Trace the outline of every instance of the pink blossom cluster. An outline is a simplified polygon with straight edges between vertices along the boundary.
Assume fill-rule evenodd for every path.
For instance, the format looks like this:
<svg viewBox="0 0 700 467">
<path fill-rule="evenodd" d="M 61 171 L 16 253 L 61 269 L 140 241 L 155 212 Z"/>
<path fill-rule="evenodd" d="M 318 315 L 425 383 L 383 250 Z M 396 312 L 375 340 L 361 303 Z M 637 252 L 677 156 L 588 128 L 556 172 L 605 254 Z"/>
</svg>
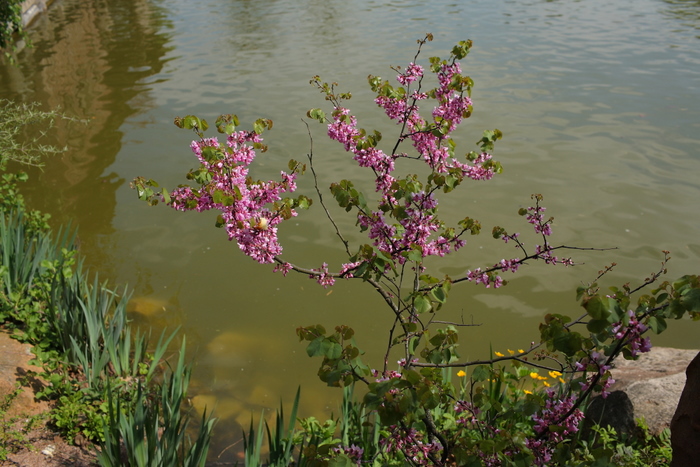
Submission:
<svg viewBox="0 0 700 467">
<path fill-rule="evenodd" d="M 403 376 L 399 371 L 389 370 L 383 372 L 379 372 L 379 370 L 373 369 L 371 371 L 372 376 L 376 378 L 375 382 L 381 382 L 388 381 L 395 378 L 399 379 Z M 393 389 L 389 392 L 393 394 L 397 393 L 397 389 Z"/>
<path fill-rule="evenodd" d="M 465 241 L 452 234 L 440 233 L 445 226 L 437 217 L 437 202 L 432 193 L 418 192 L 408 196 L 396 196 L 399 184 L 393 175 L 396 158 L 409 157 L 406 153 L 388 154 L 376 147 L 376 143 L 357 127 L 357 120 L 347 108 L 336 105 L 328 129 L 328 137 L 341 143 L 359 165 L 373 170 L 375 177 L 375 189 L 381 194 L 380 209 L 376 211 L 359 210 L 357 219 L 360 226 L 368 231 L 368 235 L 381 252 L 401 264 L 405 263 L 405 252 L 419 250 L 423 256 L 443 256 L 457 250 L 465 245 Z M 489 180 L 495 172 L 490 164 L 491 155 L 485 152 L 476 156 L 472 162 L 460 162 L 454 158 L 448 136 L 469 112 L 472 104 L 468 96 L 453 86 L 461 72 L 459 62 L 441 64 L 436 73 L 439 84 L 433 95 L 437 102 L 429 122 L 420 115 L 418 105 L 420 101 L 428 99 L 428 94 L 419 90 L 380 94 L 374 101 L 384 109 L 388 117 L 404 127 L 400 140 L 409 139 L 421 158 L 427 163 L 434 172 L 444 174 L 451 173 L 477 180 Z M 411 62 L 405 70 L 397 75 L 398 82 L 407 87 L 422 80 L 424 71 L 422 67 Z M 342 275 L 348 278 L 348 269 Z M 394 217 L 396 222 L 390 221 L 389 216 Z"/>
<path fill-rule="evenodd" d="M 368 235 L 378 249 L 401 264 L 405 263 L 405 257 L 401 254 L 411 250 L 416 246 L 420 248 L 423 257 L 432 256 L 444 256 L 463 247 L 467 242 L 459 238 L 448 238 L 443 235 L 434 236 L 442 227 L 442 223 L 437 217 L 437 201 L 431 193 L 419 192 L 413 194 L 402 203 L 404 216 L 399 219 L 397 224 L 390 224 L 386 219 L 384 212 L 378 211 L 367 214 L 361 211 L 358 214 L 358 224 L 368 230 Z M 389 203 L 395 206 L 400 203 L 388 194 Z"/>
<path fill-rule="evenodd" d="M 476 284 L 483 284 L 486 288 L 490 288 L 492 286 L 495 288 L 499 288 L 504 285 L 504 281 L 500 276 L 482 271 L 480 267 L 473 270 L 468 270 L 466 276 L 467 280 Z M 509 271 L 514 273 L 517 272 L 522 261 L 518 258 L 511 259 L 503 259 L 498 263 L 494 264 L 491 270 Z"/>
<path fill-rule="evenodd" d="M 492 286 L 495 288 L 499 288 L 504 284 L 503 279 L 499 276 L 492 274 L 487 273 L 482 271 L 481 268 L 477 268 L 474 270 L 467 270 L 466 277 L 470 282 L 474 282 L 476 284 L 483 284 L 486 288 L 490 288 Z"/>
<path fill-rule="evenodd" d="M 404 358 L 403 358 L 398 361 L 397 360 L 397 364 L 402 368 L 405 368 L 407 364 L 407 360 Z M 411 364 L 416 363 L 420 360 L 418 358 L 414 358 L 410 360 L 410 362 Z"/>
<path fill-rule="evenodd" d="M 516 233 L 510 235 L 506 234 L 502 235 L 501 238 L 506 244 L 511 240 L 515 241 L 516 245 L 515 244 L 516 249 L 519 245 L 519 241 L 518 238 L 520 234 L 516 232 Z"/>
<path fill-rule="evenodd" d="M 601 391 L 601 396 L 606 399 L 609 394 L 608 389 L 615 383 L 614 379 L 610 377 L 604 378 L 604 375 L 611 369 L 611 365 L 608 364 L 608 357 L 596 351 L 593 351 L 588 354 L 588 358 L 583 361 L 579 361 L 575 363 L 575 367 L 576 371 L 593 371 L 594 373 L 588 376 L 585 382 L 580 382 L 581 390 L 582 393 L 588 391 L 593 382 L 602 378 Z"/>
<path fill-rule="evenodd" d="M 635 357 L 640 353 L 645 353 L 650 351 L 652 345 L 649 337 L 644 338 L 643 335 L 648 329 L 646 325 L 640 322 L 633 310 L 628 310 L 627 314 L 628 318 L 628 322 L 621 321 L 614 324 L 612 328 L 613 337 L 618 340 L 626 339 L 625 345 L 630 349 L 631 356 Z"/>
<path fill-rule="evenodd" d="M 282 272 L 283 276 L 287 275 L 289 271 L 293 269 L 293 265 L 291 263 L 285 262 L 280 262 L 274 267 L 273 272 Z"/>
<path fill-rule="evenodd" d="M 374 102 L 383 108 L 388 117 L 401 125 L 405 125 L 406 133 L 402 134 L 401 139 L 409 138 L 422 159 L 437 173 L 447 173 L 452 169 L 461 172 L 462 176 L 477 180 L 487 180 L 493 177 L 494 171 L 486 163 L 491 160 L 491 155 L 483 152 L 470 164 L 461 162 L 454 158 L 450 149 L 446 144 L 448 136 L 461 122 L 472 106 L 472 100 L 461 91 L 453 89 L 453 81 L 461 72 L 459 62 L 442 64 L 436 74 L 439 82 L 434 94 L 437 103 L 432 112 L 432 121 L 428 122 L 420 115 L 417 103 L 428 98 L 428 94 L 418 91 L 410 92 L 406 91 L 395 96 L 379 95 Z M 399 74 L 397 81 L 406 86 L 423 77 L 423 69 L 412 63 L 404 74 Z M 401 154 L 396 157 L 406 156 Z"/>
<path fill-rule="evenodd" d="M 203 211 L 214 209 L 219 210 L 230 241 L 235 239 L 241 251 L 261 263 L 273 263 L 275 257 L 283 251 L 277 236 L 277 225 L 284 219 L 278 213 L 268 207 L 273 203 L 281 200 L 282 193 L 290 193 L 296 190 L 296 174 L 281 173 L 281 181 L 251 181 L 248 167 L 256 155 L 253 145 L 263 140 L 258 133 L 246 131 L 237 131 L 227 136 L 227 148 L 222 148 L 217 138 L 208 138 L 192 142 L 191 147 L 209 178 L 198 190 L 186 186 L 175 189 L 170 195 L 170 206 L 180 211 L 191 210 Z M 280 266 L 283 272 L 289 271 L 284 266 Z M 291 209 L 291 216 L 296 216 L 296 212 Z"/>
<path fill-rule="evenodd" d="M 310 274 L 309 277 L 316 280 L 317 282 L 325 288 L 334 285 L 335 281 L 333 275 L 329 273 L 327 263 L 324 262 L 320 268 L 315 269 L 311 269 L 318 274 Z"/>
<path fill-rule="evenodd" d="M 502 431 L 477 417 L 481 413 L 481 409 L 472 402 L 459 400 L 455 403 L 454 410 L 457 416 L 456 421 L 457 425 L 462 426 L 468 430 L 474 430 L 480 432 L 485 438 L 496 438 Z M 503 465 L 497 453 L 491 452 L 486 452 L 479 450 L 478 454 L 483 465 L 490 467 L 494 467 Z M 501 454 L 508 456 L 512 454 L 508 449 Z"/>
<path fill-rule="evenodd" d="M 376 181 L 376 185 L 377 191 L 383 191 L 388 190 L 391 185 L 395 180 L 390 174 L 394 171 L 394 157 L 388 155 L 381 150 L 374 147 L 365 147 L 359 143 L 363 142 L 363 137 L 359 129 L 357 129 L 357 121 L 356 117 L 349 114 L 349 109 L 341 107 L 335 107 L 333 114 L 333 120 L 328 126 L 328 137 L 339 142 L 343 145 L 346 151 L 354 154 L 354 158 L 360 166 L 373 169 L 377 176 Z"/>
<path fill-rule="evenodd" d="M 423 67 L 412 62 L 411 62 L 407 68 L 405 73 L 400 73 L 397 77 L 397 79 L 402 85 L 407 86 L 411 83 L 415 81 L 420 79 L 423 75 Z"/>
<path fill-rule="evenodd" d="M 542 259 L 547 264 L 563 264 L 566 266 L 570 266 L 574 265 L 573 259 L 569 257 L 570 258 L 560 258 L 552 254 L 552 249 L 547 243 L 545 246 L 535 245 L 535 254 L 538 259 Z M 549 233 L 545 235 L 551 235 L 551 227 Z M 549 227 L 549 224 L 546 225 Z"/>
<path fill-rule="evenodd" d="M 481 412 L 480 408 L 476 406 L 471 402 L 462 400 L 458 400 L 455 404 L 454 409 L 455 413 L 458 415 L 457 420 L 457 424 L 466 426 L 471 427 L 479 423 L 478 416 Z"/>
<path fill-rule="evenodd" d="M 547 209 L 538 205 L 534 207 L 528 207 L 527 210 L 528 212 L 526 216 L 527 221 L 531 224 L 533 224 L 535 232 L 539 234 L 540 233 L 546 236 L 550 236 L 552 234 L 551 225 L 551 221 L 544 221 L 544 211 Z"/>
<path fill-rule="evenodd" d="M 357 446 L 353 444 L 350 446 L 341 446 L 335 447 L 331 450 L 336 454 L 340 454 L 342 453 L 348 456 L 357 466 L 361 465 L 364 452 L 363 448 Z"/>
<path fill-rule="evenodd" d="M 518 270 L 521 263 L 517 257 L 512 259 L 503 259 L 498 263 L 493 266 L 499 268 L 503 271 L 509 271 L 514 273 Z"/>
<path fill-rule="evenodd" d="M 548 390 L 545 406 L 541 413 L 535 414 L 531 417 L 535 423 L 534 430 L 538 435 L 546 433 L 546 436 L 527 440 L 526 444 L 535 456 L 535 465 L 545 465 L 551 461 L 551 456 L 554 446 L 578 431 L 578 426 L 585 416 L 578 408 L 565 418 L 561 420 L 573 407 L 576 400 L 575 396 L 567 396 L 557 395 L 554 390 Z M 549 428 L 554 426 L 559 428 L 553 430 Z"/>
<path fill-rule="evenodd" d="M 339 275 L 342 277 L 349 279 L 354 277 L 353 272 L 354 270 L 362 264 L 362 262 L 358 261 L 359 262 L 344 263 L 341 265 L 341 269 Z"/>
<path fill-rule="evenodd" d="M 431 465 L 432 463 L 429 458 L 429 454 L 437 454 L 444 448 L 437 439 L 429 443 L 424 442 L 421 434 L 413 428 L 405 429 L 395 425 L 389 427 L 390 436 L 379 441 L 389 453 L 396 452 L 401 452 L 416 465 Z"/>
</svg>

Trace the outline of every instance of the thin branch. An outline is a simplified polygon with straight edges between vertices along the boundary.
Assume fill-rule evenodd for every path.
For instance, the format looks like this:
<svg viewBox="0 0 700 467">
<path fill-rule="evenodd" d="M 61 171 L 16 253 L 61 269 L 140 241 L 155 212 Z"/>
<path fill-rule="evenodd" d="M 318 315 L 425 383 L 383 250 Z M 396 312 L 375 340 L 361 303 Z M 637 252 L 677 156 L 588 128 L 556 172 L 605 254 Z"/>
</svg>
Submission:
<svg viewBox="0 0 700 467">
<path fill-rule="evenodd" d="M 399 137 L 392 151 L 392 155 L 395 155 L 398 148 L 401 143 L 406 137 L 402 134 L 405 130 L 409 115 L 416 107 L 417 98 L 414 97 L 410 106 L 407 106 L 404 116 L 401 129 L 399 133 Z M 420 55 L 422 46 L 428 41 L 428 35 L 423 39 L 418 41 L 419 46 L 416 53 L 414 57 L 413 63 L 416 63 L 419 55 Z M 423 74 L 418 81 L 418 87 L 416 93 L 420 92 L 422 86 Z M 410 82 L 406 90 L 407 96 L 410 89 Z"/>
<path fill-rule="evenodd" d="M 394 321 L 389 331 L 389 338 L 387 342 L 387 348 L 384 356 L 384 360 L 383 373 L 386 373 L 388 369 L 388 363 L 389 355 L 393 346 L 394 333 L 396 329 L 397 324 L 401 323 L 400 315 L 395 315 Z"/>
<path fill-rule="evenodd" d="M 323 200 L 323 196 L 319 188 L 317 175 L 314 168 L 313 161 L 313 140 L 309 125 L 303 118 L 302 120 L 306 126 L 310 141 L 310 151 L 307 156 L 309 161 L 309 166 L 313 176 L 314 182 L 314 187 L 319 198 L 319 201 L 325 212 L 327 217 L 333 226 L 336 232 L 336 234 L 343 244 L 346 252 L 348 256 L 352 256 L 349 249 L 349 243 L 342 235 L 338 226 L 332 217 Z"/>
<path fill-rule="evenodd" d="M 469 324 L 464 323 L 464 320 L 462 316 L 462 323 L 459 323 L 447 321 L 433 320 L 431 321 L 432 323 L 445 324 L 461 327 L 473 327 L 482 326 L 483 323 L 478 323 L 478 324 L 473 322 L 473 315 L 472 317 L 472 322 L 473 323 Z"/>
<path fill-rule="evenodd" d="M 605 248 L 583 247 L 574 247 L 563 245 L 550 248 L 545 251 L 549 252 L 561 249 L 584 251 L 609 251 L 618 249 L 617 247 Z M 525 261 L 541 259 L 541 253 L 529 255 L 513 263 L 519 265 L 527 263 Z M 482 271 L 482 273 L 488 273 L 505 269 L 499 265 L 495 265 Z M 452 280 L 452 284 L 466 281 L 470 281 L 470 277 L 466 276 Z M 423 288 L 422 291 L 428 291 L 440 285 L 441 284 L 435 284 Z"/>
<path fill-rule="evenodd" d="M 669 251 L 663 250 L 664 255 L 664 259 L 662 260 L 661 269 L 654 273 L 653 272 L 651 277 L 645 279 L 644 283 L 634 289 L 629 291 L 627 295 L 632 295 L 632 294 L 653 283 L 662 275 L 666 273 L 666 263 L 670 260 Z"/>
</svg>

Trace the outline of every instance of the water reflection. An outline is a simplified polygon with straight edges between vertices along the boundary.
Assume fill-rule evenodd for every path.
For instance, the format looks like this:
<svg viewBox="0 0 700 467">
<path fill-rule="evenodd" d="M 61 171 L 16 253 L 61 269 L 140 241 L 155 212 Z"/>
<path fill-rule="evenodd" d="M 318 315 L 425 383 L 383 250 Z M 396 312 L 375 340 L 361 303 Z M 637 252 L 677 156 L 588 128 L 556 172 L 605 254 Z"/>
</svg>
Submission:
<svg viewBox="0 0 700 467">
<path fill-rule="evenodd" d="M 33 31 L 33 47 L 24 49 L 18 57 L 19 68 L 2 67 L 0 73 L 0 94 L 2 98 L 25 102 L 38 101 L 46 108 L 61 109 L 67 114 L 88 121 L 85 125 L 59 123 L 53 136 L 57 145 L 71 148 L 60 157 L 45 161 L 45 170 L 30 170 L 36 191 L 28 191 L 27 196 L 32 205 L 53 214 L 55 224 L 65 224 L 81 218 L 82 245 L 89 251 L 98 250 L 94 242 L 113 233 L 112 222 L 116 205 L 115 192 L 125 181 L 124 177 L 109 170 L 122 146 L 123 133 L 120 128 L 126 119 L 151 107 L 146 87 L 140 82 L 162 69 L 169 39 L 166 20 L 162 11 L 145 0 L 135 0 L 126 2 L 92 2 L 58 1 Z"/>
<path fill-rule="evenodd" d="M 662 0 L 668 7 L 661 10 L 663 13 L 672 19 L 680 21 L 680 25 L 686 28 L 691 28 L 696 30 L 700 29 L 700 1 L 696 0 Z M 696 36 L 696 38 L 700 38 L 700 36 Z"/>
</svg>

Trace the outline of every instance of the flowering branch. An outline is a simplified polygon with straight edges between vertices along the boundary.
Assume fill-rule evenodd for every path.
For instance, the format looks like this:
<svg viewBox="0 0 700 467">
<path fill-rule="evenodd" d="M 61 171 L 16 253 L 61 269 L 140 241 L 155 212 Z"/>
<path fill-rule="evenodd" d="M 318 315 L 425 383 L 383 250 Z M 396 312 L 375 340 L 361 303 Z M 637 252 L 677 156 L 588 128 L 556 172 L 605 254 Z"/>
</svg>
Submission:
<svg viewBox="0 0 700 467">
<path fill-rule="evenodd" d="M 336 92 L 337 83 L 325 83 L 317 76 L 310 81 L 333 107 L 329 115 L 319 108 L 309 110 L 306 116 L 325 125 L 328 137 L 339 143 L 354 162 L 373 177 L 376 205 L 348 179 L 331 184 L 330 191 L 340 207 L 355 217 L 359 230 L 367 235 L 367 242 L 354 246 L 344 237 L 326 205 L 314 165 L 313 137 L 306 121 L 310 144 L 308 160 L 319 202 L 344 248 L 348 260 L 335 271 L 325 262 L 319 267 L 303 267 L 286 261 L 277 235 L 279 226 L 313 204 L 307 196 L 288 197 L 297 190 L 296 179 L 307 167 L 293 159 L 278 180 L 256 181 L 251 177 L 251 164 L 266 148 L 261 134 L 273 127 L 269 119 L 258 119 L 251 130 L 241 131 L 236 115 L 221 115 L 215 125 L 226 141 L 204 137 L 208 122 L 192 115 L 175 119 L 178 127 L 193 130 L 199 138 L 190 145 L 200 165 L 187 174 L 194 186 L 182 185 L 171 192 L 159 188 L 156 182 L 139 177 L 132 183 L 140 198 L 154 205 L 161 201 L 179 211 L 218 211 L 217 223 L 244 253 L 260 263 L 274 264 L 274 271 L 302 273 L 328 288 L 338 279 L 362 279 L 375 289 L 393 313 L 381 372 L 364 365 L 353 339 L 354 331 L 343 325 L 328 333 L 321 325 L 297 328 L 299 339 L 308 342 L 307 354 L 323 358 L 318 377 L 331 386 L 348 386 L 359 380 L 367 385 L 366 407 L 377 412 L 391 433 L 381 440 L 387 453 L 400 453 L 410 465 L 453 464 L 455 452 L 472 450 L 480 461 L 493 465 L 504 456 L 521 455 L 521 463 L 546 464 L 556 445 L 577 431 L 581 405 L 595 389 L 605 393 L 611 383 L 608 370 L 619 354 L 631 359 L 651 348 L 648 338 L 641 337 L 649 330 L 663 332 L 667 318 L 700 317 L 700 277 L 687 275 L 672 283 L 664 282 L 632 306 L 630 296 L 657 281 L 666 271 L 667 251 L 661 269 L 633 290 L 627 285 L 601 296 L 596 283 L 578 289 L 578 297 L 586 313 L 574 320 L 559 314 L 548 314 L 540 326 L 541 340 L 527 349 L 485 360 L 459 362 L 457 326 L 477 326 L 436 319 L 453 285 L 466 282 L 497 288 L 506 284 L 499 273 L 520 271 L 521 266 L 539 259 L 550 265 L 575 266 L 572 258 L 554 256 L 559 251 L 606 251 L 614 249 L 552 245 L 553 217 L 546 218 L 541 194 L 532 195 L 534 205 L 519 210 L 541 242 L 528 250 L 519 235 L 497 226 L 491 231 L 494 239 L 513 244 L 522 257 L 504 258 L 489 267 L 469 269 L 458 277 L 433 277 L 427 270 L 426 259 L 454 254 L 467 245 L 466 236 L 480 234 L 481 222 L 467 217 L 450 226 L 439 215 L 440 198 L 457 189 L 462 183 L 488 181 L 503 170 L 492 156 L 494 145 L 504 135 L 497 129 L 483 132 L 477 150 L 458 158 L 452 134 L 472 112 L 471 79 L 462 74 L 460 62 L 473 46 L 470 40 L 457 43 L 447 60 L 432 56 L 426 69 L 417 63 L 423 46 L 432 36 L 419 40 L 416 55 L 405 69 L 396 66 L 398 87 L 373 75 L 367 79 L 376 96 L 374 101 L 400 129 L 390 153 L 381 149 L 382 134 L 359 127 L 357 119 L 346 105 L 352 94 Z M 539 382 L 538 369 L 547 370 L 563 384 L 558 393 L 551 388 L 537 396 L 522 388 L 513 390 L 516 408 L 519 395 L 538 407 L 528 420 L 532 436 L 511 436 L 508 449 L 487 453 L 470 437 L 477 433 L 481 440 L 505 437 L 497 426 L 506 426 L 503 384 L 505 372 L 493 365 L 507 360 Z M 439 370 L 446 368 L 471 368 L 469 400 L 457 400 Z M 397 165 L 426 164 L 415 172 L 428 172 L 424 178 L 415 173 L 397 176 Z M 453 414 L 456 428 L 441 427 L 432 412 Z M 393 349 L 400 349 L 399 372 L 388 368 Z M 429 114 L 422 115 L 420 107 L 431 100 L 434 105 Z M 349 447 L 335 451 L 361 456 Z M 430 73 L 437 85 L 426 90 Z M 596 281 L 613 268 L 614 264 L 599 273 Z M 586 333 L 578 333 L 576 325 L 586 325 Z M 404 142 L 411 142 L 405 152 L 398 152 Z"/>
</svg>

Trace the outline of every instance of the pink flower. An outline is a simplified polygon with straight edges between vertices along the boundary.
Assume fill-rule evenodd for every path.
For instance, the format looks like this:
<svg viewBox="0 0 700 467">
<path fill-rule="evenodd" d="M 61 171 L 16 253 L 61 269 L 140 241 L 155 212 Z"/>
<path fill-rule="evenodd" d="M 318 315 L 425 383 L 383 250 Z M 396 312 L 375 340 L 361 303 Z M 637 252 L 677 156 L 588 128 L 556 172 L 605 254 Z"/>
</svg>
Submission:
<svg viewBox="0 0 700 467">
<path fill-rule="evenodd" d="M 313 269 L 313 271 L 320 272 L 320 274 L 312 274 L 308 277 L 315 278 L 317 282 L 325 288 L 334 285 L 335 279 L 329 273 L 328 269 L 328 265 L 324 262 L 320 269 Z"/>
<path fill-rule="evenodd" d="M 423 69 L 421 66 L 411 62 L 408 67 L 405 73 L 397 75 L 397 79 L 401 84 L 406 86 L 415 81 L 419 79 L 423 76 Z"/>
<path fill-rule="evenodd" d="M 282 262 L 284 263 L 279 263 L 274 267 L 273 272 L 282 272 L 283 276 L 286 276 L 288 272 L 292 269 L 293 266 L 290 263 L 286 262 Z"/>
</svg>

